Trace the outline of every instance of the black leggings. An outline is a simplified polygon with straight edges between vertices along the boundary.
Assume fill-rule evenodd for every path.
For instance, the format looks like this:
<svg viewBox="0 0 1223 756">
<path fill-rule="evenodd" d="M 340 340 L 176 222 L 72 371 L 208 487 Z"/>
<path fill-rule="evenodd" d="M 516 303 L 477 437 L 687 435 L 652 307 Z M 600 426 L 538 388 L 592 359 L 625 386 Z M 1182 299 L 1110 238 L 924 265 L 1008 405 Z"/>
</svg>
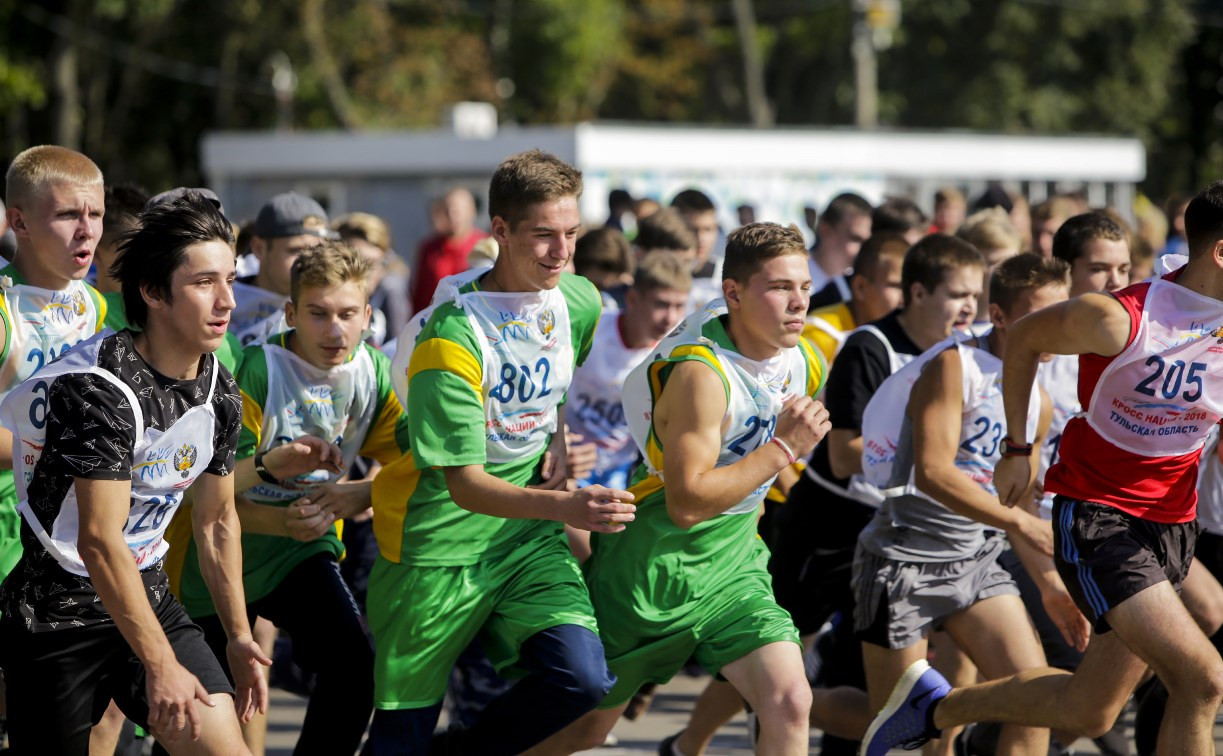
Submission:
<svg viewBox="0 0 1223 756">
<path fill-rule="evenodd" d="M 270 594 L 248 604 L 247 611 L 252 624 L 256 616 L 266 618 L 291 637 L 293 661 L 304 670 L 316 674 L 316 682 L 294 754 L 352 754 L 358 749 L 368 724 L 373 704 L 373 670 L 374 656 L 361 615 L 349 590 L 340 575 L 339 567 L 330 554 L 318 554 L 297 565 Z M 228 640 L 218 617 L 211 616 L 198 619 L 206 639 L 229 675 L 225 648 Z M 272 649 L 263 649 L 269 656 Z"/>
</svg>

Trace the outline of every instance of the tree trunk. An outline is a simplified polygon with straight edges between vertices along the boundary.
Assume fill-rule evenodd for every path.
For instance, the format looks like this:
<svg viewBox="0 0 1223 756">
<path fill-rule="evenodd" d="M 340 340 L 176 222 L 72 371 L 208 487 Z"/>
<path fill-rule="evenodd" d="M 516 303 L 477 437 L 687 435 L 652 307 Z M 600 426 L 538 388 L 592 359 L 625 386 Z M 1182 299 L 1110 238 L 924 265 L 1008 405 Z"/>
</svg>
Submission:
<svg viewBox="0 0 1223 756">
<path fill-rule="evenodd" d="M 774 115 L 768 101 L 765 86 L 763 61 L 759 43 L 752 0 L 732 0 L 737 31 L 743 59 L 744 86 L 750 119 L 753 126 L 760 127 L 771 127 L 774 123 Z"/>
</svg>

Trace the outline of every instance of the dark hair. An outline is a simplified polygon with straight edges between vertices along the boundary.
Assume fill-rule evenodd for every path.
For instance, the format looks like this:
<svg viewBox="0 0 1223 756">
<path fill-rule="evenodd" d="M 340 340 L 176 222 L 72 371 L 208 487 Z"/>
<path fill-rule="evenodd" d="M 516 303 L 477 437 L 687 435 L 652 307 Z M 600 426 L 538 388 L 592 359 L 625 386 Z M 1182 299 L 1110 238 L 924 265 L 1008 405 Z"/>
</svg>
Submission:
<svg viewBox="0 0 1223 756">
<path fill-rule="evenodd" d="M 873 210 L 872 206 L 866 199 L 855 193 L 845 192 L 834 197 L 828 204 L 817 221 L 833 226 L 840 224 L 843 220 L 856 215 L 863 215 L 870 216 Z"/>
<path fill-rule="evenodd" d="M 894 257 L 902 261 L 910 247 L 901 234 L 894 232 L 883 232 L 876 234 L 872 234 L 862 245 L 854 260 L 853 269 L 853 275 L 865 277 L 868 281 L 873 281 L 883 259 L 889 257 Z"/>
<path fill-rule="evenodd" d="M 693 188 L 688 188 L 678 193 L 671 201 L 671 207 L 682 213 L 701 213 L 716 210 L 715 206 L 710 197 L 700 190 Z"/>
<path fill-rule="evenodd" d="M 1095 210 L 1068 218 L 1058 229 L 1054 236 L 1052 247 L 1052 256 L 1071 264 L 1084 253 L 1086 244 L 1090 241 L 1097 239 L 1128 242 L 1128 234 L 1125 228 L 1107 212 Z"/>
<path fill-rule="evenodd" d="M 607 226 L 586 232 L 577 240 L 573 259 L 575 271 L 578 275 L 585 276 L 595 272 L 631 273 L 633 269 L 631 247 L 619 229 Z"/>
<path fill-rule="evenodd" d="M 915 202 L 907 198 L 899 197 L 889 197 L 872 211 L 872 233 L 877 233 L 881 231 L 893 231 L 904 234 L 914 229 L 925 230 L 929 223 L 928 219 Z"/>
<path fill-rule="evenodd" d="M 626 212 L 631 211 L 634 199 L 626 189 L 613 189 L 609 194 L 609 212 L 614 213 Z"/>
<path fill-rule="evenodd" d="M 697 244 L 696 236 L 689 228 L 678 211 L 673 208 L 664 208 L 642 219 L 638 225 L 638 232 L 634 242 L 642 251 L 661 250 L 685 252 L 696 248 Z"/>
<path fill-rule="evenodd" d="M 583 188 L 582 174 L 572 166 L 555 156 L 537 149 L 515 154 L 501 163 L 492 176 L 489 189 L 489 218 L 500 217 L 507 222 L 512 230 L 526 215 L 532 205 L 568 197 L 579 198 Z"/>
<path fill-rule="evenodd" d="M 232 227 L 213 202 L 196 192 L 190 191 L 171 203 L 158 203 L 141 213 L 139 226 L 123 235 L 117 259 L 111 270 L 112 276 L 121 283 L 126 317 L 133 326 L 145 328 L 148 312 L 141 290 L 146 288 L 168 302 L 172 301 L 171 282 L 174 271 L 182 264 L 187 247 L 204 242 L 221 241 L 233 247 L 234 241 Z"/>
<path fill-rule="evenodd" d="M 968 267 L 977 267 L 984 270 L 985 262 L 981 253 L 969 243 L 950 235 L 936 233 L 925 236 L 911 247 L 906 254 L 902 268 L 902 284 L 905 308 L 910 305 L 912 297 L 912 285 L 919 284 L 928 292 L 933 292 L 947 277 L 952 270 Z"/>
<path fill-rule="evenodd" d="M 1223 240 L 1223 181 L 1216 181 L 1193 198 L 1189 203 L 1185 211 L 1184 221 L 1189 254 L 1192 259 L 1210 252 L 1218 241 Z"/>
<path fill-rule="evenodd" d="M 1047 258 L 1035 253 L 1021 253 L 1005 260 L 996 267 L 990 275 L 989 288 L 989 302 L 997 305 L 1008 315 L 1022 291 L 1039 289 L 1051 285 L 1059 285 L 1069 288 L 1070 263 L 1056 257 Z"/>
<path fill-rule="evenodd" d="M 803 235 L 795 225 L 785 226 L 769 222 L 759 222 L 740 227 L 728 234 L 725 252 L 722 279 L 745 283 L 771 259 L 790 254 L 807 255 L 807 250 Z"/>
<path fill-rule="evenodd" d="M 101 243 L 110 243 L 120 234 L 134 227 L 149 198 L 147 192 L 133 184 L 123 183 L 114 185 L 106 185 L 104 192 L 104 201 L 105 211 L 103 219 L 103 229 Z"/>
</svg>

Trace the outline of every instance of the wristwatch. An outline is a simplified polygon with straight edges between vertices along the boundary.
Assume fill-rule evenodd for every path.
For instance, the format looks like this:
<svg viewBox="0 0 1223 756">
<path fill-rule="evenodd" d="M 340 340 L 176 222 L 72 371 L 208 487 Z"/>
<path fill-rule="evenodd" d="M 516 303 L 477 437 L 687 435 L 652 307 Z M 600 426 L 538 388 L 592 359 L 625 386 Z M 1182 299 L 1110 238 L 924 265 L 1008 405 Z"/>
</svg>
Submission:
<svg viewBox="0 0 1223 756">
<path fill-rule="evenodd" d="M 280 481 L 271 474 L 264 465 L 264 458 L 268 451 L 264 451 L 256 454 L 254 458 L 254 462 L 255 470 L 259 477 L 266 482 L 279 485 Z"/>
</svg>

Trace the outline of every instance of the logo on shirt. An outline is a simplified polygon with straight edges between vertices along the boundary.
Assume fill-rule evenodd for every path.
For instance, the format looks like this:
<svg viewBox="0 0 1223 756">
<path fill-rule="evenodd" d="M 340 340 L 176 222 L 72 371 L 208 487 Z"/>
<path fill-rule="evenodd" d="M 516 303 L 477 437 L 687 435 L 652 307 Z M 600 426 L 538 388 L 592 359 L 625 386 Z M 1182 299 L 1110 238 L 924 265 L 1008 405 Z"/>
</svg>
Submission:
<svg viewBox="0 0 1223 756">
<path fill-rule="evenodd" d="M 140 480 L 153 480 L 167 473 L 171 461 L 173 457 L 173 447 L 152 448 L 146 453 L 144 461 L 133 466 L 133 471 L 137 473 Z"/>
<path fill-rule="evenodd" d="M 70 323 L 74 317 L 83 316 L 87 310 L 87 303 L 84 295 L 80 290 L 70 292 L 53 292 L 50 301 L 44 309 L 50 320 L 62 323 Z"/>
<path fill-rule="evenodd" d="M 555 328 L 555 315 L 552 309 L 548 309 L 537 316 L 536 322 L 540 332 L 543 337 L 547 338 Z"/>
<path fill-rule="evenodd" d="M 173 465 L 175 470 L 179 472 L 182 478 L 187 478 L 191 469 L 196 463 L 198 454 L 197 447 L 193 444 L 182 444 L 175 452 L 173 458 Z"/>
<path fill-rule="evenodd" d="M 501 338 L 508 340 L 530 340 L 530 325 L 529 316 L 500 310 L 498 314 L 501 322 L 497 327 L 497 331 Z"/>
</svg>

